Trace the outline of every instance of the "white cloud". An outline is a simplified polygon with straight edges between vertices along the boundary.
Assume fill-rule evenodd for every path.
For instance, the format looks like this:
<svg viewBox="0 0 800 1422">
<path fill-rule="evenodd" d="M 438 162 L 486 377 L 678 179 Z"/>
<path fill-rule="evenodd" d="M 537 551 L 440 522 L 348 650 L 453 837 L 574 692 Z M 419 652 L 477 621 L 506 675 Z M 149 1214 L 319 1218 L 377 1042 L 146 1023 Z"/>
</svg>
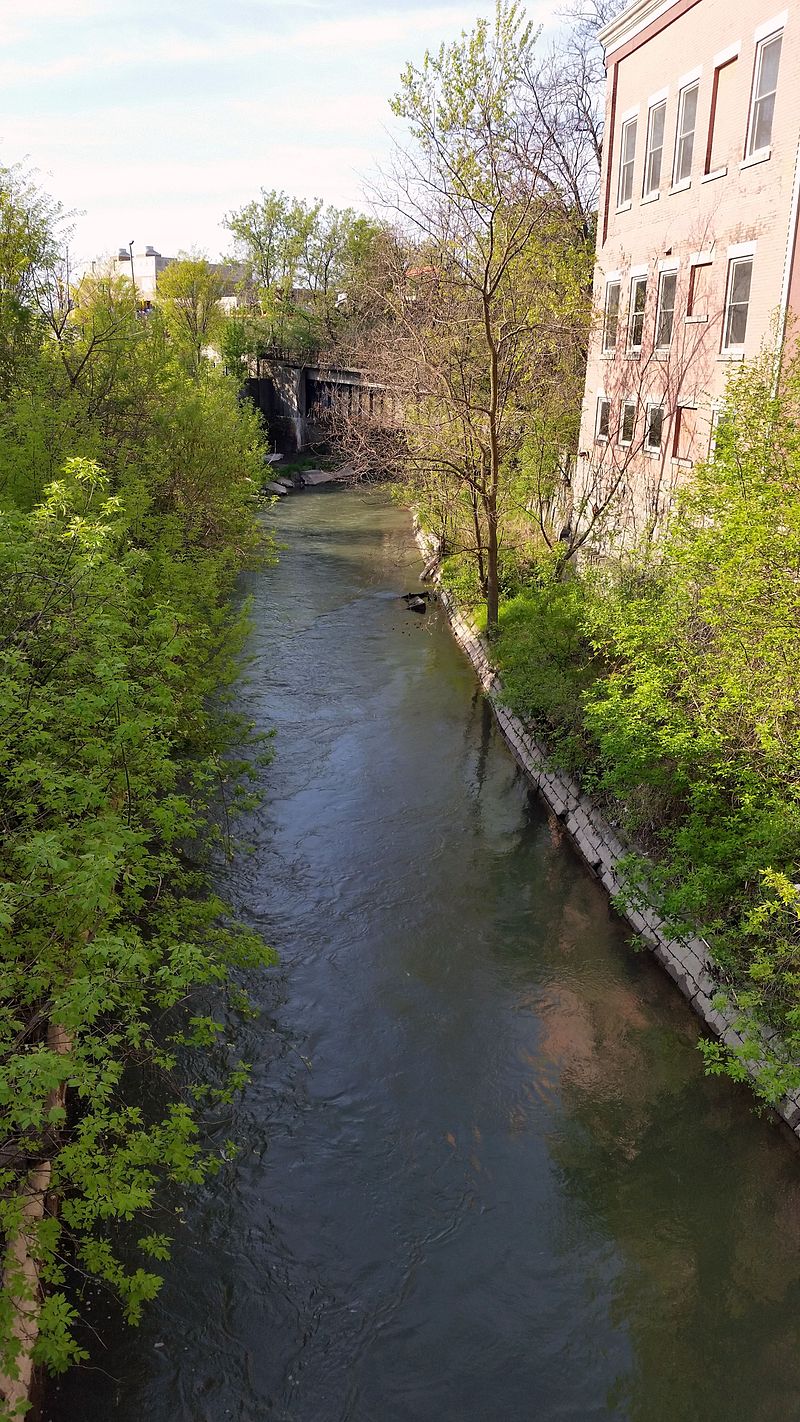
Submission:
<svg viewBox="0 0 800 1422">
<path fill-rule="evenodd" d="M 445 30 L 460 31 L 468 14 L 463 4 L 427 8 L 423 11 L 403 9 L 364 15 L 340 15 L 335 18 L 301 23 L 295 27 L 252 30 L 225 26 L 204 35 L 172 27 L 160 30 L 139 24 L 110 44 L 90 44 L 88 34 L 71 34 L 72 48 L 30 59 L 9 54 L 0 64 L 0 84 L 16 87 L 91 72 L 102 74 L 112 70 L 138 67 L 219 65 L 244 62 L 270 55 L 285 56 L 289 51 L 314 52 L 329 59 L 336 54 L 358 56 L 402 42 L 418 43 Z"/>
<path fill-rule="evenodd" d="M 23 39 L 0 47 L 0 161 L 10 163 L 26 154 L 44 176 L 41 183 L 68 207 L 87 211 L 76 227 L 79 253 L 89 258 L 134 236 L 168 251 L 199 244 L 214 254 L 227 240 L 218 225 L 224 212 L 249 200 L 263 185 L 343 205 L 361 206 L 360 175 L 369 173 L 386 152 L 385 126 L 392 122 L 387 103 L 405 61 L 472 26 L 476 11 L 491 13 L 494 0 L 443 0 L 428 7 L 395 0 L 225 0 L 85 0 L 31 0 L 10 19 L 11 0 L 0 0 L 0 38 L 12 33 Z M 544 19 L 560 0 L 530 0 Z"/>
<path fill-rule="evenodd" d="M 71 24 L 96 17 L 102 12 L 102 0 L 26 0 L 24 7 L 16 6 L 13 10 L 7 0 L 0 14 L 0 43 L 7 45 L 18 42 L 35 31 L 37 27 L 45 24 L 49 27 L 54 25 L 61 26 L 66 22 Z"/>
</svg>

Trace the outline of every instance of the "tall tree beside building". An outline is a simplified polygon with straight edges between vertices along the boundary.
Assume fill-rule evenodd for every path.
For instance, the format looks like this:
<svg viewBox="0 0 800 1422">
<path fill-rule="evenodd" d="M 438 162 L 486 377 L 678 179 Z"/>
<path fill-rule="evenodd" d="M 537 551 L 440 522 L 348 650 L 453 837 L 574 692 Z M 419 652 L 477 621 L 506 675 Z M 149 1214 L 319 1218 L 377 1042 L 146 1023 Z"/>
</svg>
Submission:
<svg viewBox="0 0 800 1422">
<path fill-rule="evenodd" d="M 533 178 L 540 142 L 526 118 L 524 100 L 534 52 L 535 34 L 520 5 L 499 3 L 493 25 L 481 19 L 471 33 L 406 69 L 392 109 L 408 126 L 409 144 L 398 152 L 385 200 L 407 237 L 405 271 L 397 270 L 402 240 L 393 248 L 394 278 L 387 286 L 382 378 L 403 393 L 409 475 L 441 532 L 457 530 L 458 547 L 473 557 L 491 629 L 497 626 L 500 586 L 500 547 L 504 528 L 524 514 L 525 496 L 520 460 L 534 410 L 550 447 L 555 426 L 564 437 L 565 412 L 579 409 L 586 320 L 587 244 L 575 241 L 574 224 L 565 221 L 565 201 Z"/>
</svg>

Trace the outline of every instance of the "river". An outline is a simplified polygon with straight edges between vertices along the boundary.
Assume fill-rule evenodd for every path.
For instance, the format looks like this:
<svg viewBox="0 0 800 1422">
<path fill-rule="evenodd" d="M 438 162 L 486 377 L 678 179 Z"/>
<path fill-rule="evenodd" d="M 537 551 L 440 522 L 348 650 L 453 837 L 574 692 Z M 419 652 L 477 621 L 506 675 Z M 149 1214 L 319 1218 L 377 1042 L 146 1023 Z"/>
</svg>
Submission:
<svg viewBox="0 0 800 1422">
<path fill-rule="evenodd" d="M 440 612 L 415 616 L 398 596 L 416 583 L 420 564 L 405 515 L 380 490 L 316 491 L 289 497 L 269 516 L 284 547 L 279 566 L 253 578 L 253 657 L 241 698 L 260 727 L 277 727 L 274 763 L 264 772 L 265 798 L 246 828 L 255 852 L 239 859 L 223 890 L 280 951 L 281 963 L 255 986 L 263 1013 L 238 1031 L 253 1077 L 219 1136 L 237 1139 L 241 1152 L 187 1205 L 162 1293 L 138 1330 L 115 1330 L 51 1397 L 46 1422 L 591 1422 L 792 1422 L 800 1416 L 800 1162 L 794 1144 L 771 1120 L 755 1116 L 746 1091 L 702 1075 L 694 1016 L 653 960 L 630 949 L 630 935 L 518 771 Z"/>
</svg>

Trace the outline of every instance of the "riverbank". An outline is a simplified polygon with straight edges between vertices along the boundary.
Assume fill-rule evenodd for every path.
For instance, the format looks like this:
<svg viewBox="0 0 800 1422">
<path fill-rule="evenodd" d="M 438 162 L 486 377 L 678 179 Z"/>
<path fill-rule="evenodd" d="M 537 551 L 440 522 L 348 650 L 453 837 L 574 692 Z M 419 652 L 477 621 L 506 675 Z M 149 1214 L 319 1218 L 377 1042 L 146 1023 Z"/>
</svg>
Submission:
<svg viewBox="0 0 800 1422">
<path fill-rule="evenodd" d="M 786 1067 L 786 1053 L 779 1033 L 746 1013 L 728 1006 L 708 941 L 698 936 L 678 934 L 644 890 L 641 871 L 642 849 L 619 832 L 593 798 L 583 792 L 578 779 L 561 768 L 547 747 L 507 704 L 502 680 L 475 622 L 465 613 L 437 573 L 439 595 L 456 640 L 472 664 L 515 759 L 562 824 L 591 872 L 601 881 L 615 905 L 637 935 L 638 941 L 649 949 L 708 1028 L 741 1064 L 741 1078 L 747 1080 L 800 1141 L 800 1091 L 787 1091 L 776 1099 L 768 1099 L 768 1084 L 775 1061 Z M 415 522 L 415 538 L 428 568 L 436 561 L 436 542 Z M 634 856 L 638 867 L 635 879 L 630 867 Z"/>
</svg>

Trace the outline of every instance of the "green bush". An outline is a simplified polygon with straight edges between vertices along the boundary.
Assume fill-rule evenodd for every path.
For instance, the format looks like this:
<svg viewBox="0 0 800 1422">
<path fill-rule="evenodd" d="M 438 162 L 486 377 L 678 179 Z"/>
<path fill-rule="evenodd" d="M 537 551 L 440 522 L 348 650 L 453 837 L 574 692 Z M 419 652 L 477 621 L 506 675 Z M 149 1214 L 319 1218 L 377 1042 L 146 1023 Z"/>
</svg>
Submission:
<svg viewBox="0 0 800 1422">
<path fill-rule="evenodd" d="M 156 1264 L 169 1255 L 169 1228 L 155 1227 L 167 1182 L 194 1184 L 215 1165 L 202 1144 L 202 1102 L 224 1099 L 247 1078 L 244 1064 L 230 1060 L 223 1027 L 231 1012 L 249 1010 L 240 977 L 272 961 L 271 950 L 232 921 L 207 877 L 208 850 L 216 843 L 227 851 L 229 812 L 248 799 L 248 777 L 263 754 L 225 702 L 247 623 L 232 601 L 237 574 L 271 553 L 257 522 L 255 500 L 265 451 L 256 413 L 239 401 L 235 384 L 209 370 L 188 371 L 158 316 L 137 316 L 130 286 L 103 279 L 85 282 L 63 307 L 50 208 L 18 175 L 0 172 L 0 661 L 0 1094 L 4 1127 L 0 1150 L 0 1227 L 7 1242 L 23 1236 L 43 1289 L 34 1361 L 59 1371 L 81 1356 L 70 1279 L 102 1280 L 134 1322 L 160 1282 Z M 22 1270 L 7 1256 L 0 1302 L 0 1372 L 15 1374 L 19 1308 L 34 1303 Z M 50 1170 L 48 1206 L 38 1221 L 25 1212 L 34 1172 L 43 1161 Z M 164 1104 L 140 1108 L 132 1073 L 162 1083 Z"/>
<path fill-rule="evenodd" d="M 771 1100 L 800 1078 L 800 942 L 797 881 L 800 877 L 800 452 L 800 360 L 786 361 L 776 393 L 774 356 L 770 354 L 732 377 L 714 456 L 681 492 L 659 539 L 632 550 L 618 568 L 559 583 L 546 563 L 533 565 L 529 583 L 505 602 L 495 651 L 509 704 L 553 747 L 556 757 L 616 804 L 616 815 L 650 856 L 638 866 L 669 919 L 709 936 L 728 999 L 778 1027 L 788 1047 L 783 1060 L 773 1057 L 762 1071 L 760 1089 Z M 742 1075 L 742 1063 L 719 1047 L 708 1047 L 709 1067 Z"/>
<path fill-rule="evenodd" d="M 589 768 L 594 748 L 586 730 L 583 706 L 584 695 L 600 674 L 600 663 L 586 635 L 587 602 L 591 595 L 585 584 L 577 579 L 562 583 L 545 579 L 502 604 L 495 656 L 502 675 L 507 703 L 547 741 L 559 763 L 572 770 Z"/>
</svg>

